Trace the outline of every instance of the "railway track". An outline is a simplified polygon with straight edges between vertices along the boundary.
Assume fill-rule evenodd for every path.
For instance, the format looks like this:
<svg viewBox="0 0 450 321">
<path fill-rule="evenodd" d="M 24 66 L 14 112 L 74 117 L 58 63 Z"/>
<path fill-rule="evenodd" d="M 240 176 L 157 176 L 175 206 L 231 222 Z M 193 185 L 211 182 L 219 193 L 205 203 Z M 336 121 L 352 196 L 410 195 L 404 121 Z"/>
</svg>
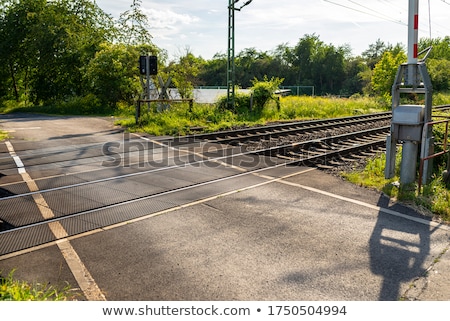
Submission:
<svg viewBox="0 0 450 321">
<path fill-rule="evenodd" d="M 356 132 L 295 143 L 285 146 L 276 146 L 263 151 L 265 153 L 285 159 L 290 162 L 295 162 L 310 166 L 316 166 L 329 169 L 335 166 L 339 166 L 346 162 L 355 162 L 373 155 L 378 152 L 383 151 L 385 146 L 386 136 L 390 128 L 388 125 L 383 127 L 375 128 Z"/>
<path fill-rule="evenodd" d="M 357 128 L 373 126 L 378 123 L 382 123 L 386 124 L 391 121 L 391 112 L 384 113 L 380 113 L 339 118 L 297 122 L 281 123 L 258 127 L 237 129 L 219 132 L 200 134 L 182 137 L 182 141 L 191 140 L 198 140 L 229 144 L 249 143 L 254 142 L 258 143 L 263 141 L 287 138 L 288 141 L 304 139 L 305 135 L 318 134 L 316 133 L 327 134 L 334 132 L 338 129 L 342 131 L 357 131 Z"/>
<path fill-rule="evenodd" d="M 195 135 L 166 140 L 156 140 L 146 137 L 137 137 L 120 142 L 67 146 L 63 148 L 52 147 L 42 151 L 22 151 L 25 168 L 32 172 L 44 173 L 32 180 L 36 187 L 30 189 L 30 183 L 20 179 L 5 179 L 5 173 L 0 181 L 0 238 L 0 256 L 82 233 L 169 210 L 187 203 L 233 191 L 264 180 L 256 174 L 275 168 L 290 165 L 302 165 L 329 168 L 347 162 L 358 161 L 384 149 L 386 135 L 389 131 L 390 112 L 338 119 L 294 123 L 200 135 Z M 4 152 L 0 158 L 0 171 L 4 173 L 18 172 L 15 163 Z M 55 223 L 66 232 L 62 234 L 55 233 Z M 109 153 L 113 147 L 118 150 Z M 44 212 L 52 214 L 45 217 Z"/>
</svg>

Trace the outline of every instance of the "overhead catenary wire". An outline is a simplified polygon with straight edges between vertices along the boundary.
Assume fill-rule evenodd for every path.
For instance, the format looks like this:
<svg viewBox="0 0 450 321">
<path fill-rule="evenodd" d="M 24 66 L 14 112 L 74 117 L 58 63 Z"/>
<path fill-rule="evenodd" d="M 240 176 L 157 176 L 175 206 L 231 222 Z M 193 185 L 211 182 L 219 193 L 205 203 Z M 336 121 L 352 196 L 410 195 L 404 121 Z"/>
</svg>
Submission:
<svg viewBox="0 0 450 321">
<path fill-rule="evenodd" d="M 361 4 L 357 2 L 352 0 L 348 0 L 349 2 L 361 7 L 370 11 L 374 13 L 378 16 L 383 17 L 387 20 L 390 21 L 394 21 L 396 20 L 386 15 L 385 14 L 370 8 L 368 6 L 364 5 Z"/>
<path fill-rule="evenodd" d="M 381 16 L 387 18 L 384 20 L 390 21 L 394 21 L 395 19 L 390 17 L 387 15 L 376 10 L 372 9 L 366 5 L 361 4 L 354 0 L 346 0 L 354 4 L 364 8 L 375 13 L 381 17 Z M 399 14 L 402 15 L 404 12 L 406 17 L 408 10 L 409 9 L 401 7 L 395 4 L 385 0 L 378 0 L 384 2 L 385 4 L 389 4 L 392 7 L 396 8 L 400 10 Z M 429 28 L 428 32 L 427 31 L 426 29 L 422 28 L 418 29 L 423 33 L 430 33 L 431 36 L 431 11 L 430 6 L 428 3 L 429 18 L 430 22 L 429 23 Z M 405 4 L 408 1 L 404 0 Z M 404 23 L 405 26 L 407 26 L 407 23 Z M 428 0 L 429 4 L 430 0 Z M 402 20 L 397 20 L 400 21 Z"/>
<path fill-rule="evenodd" d="M 373 9 L 366 3 L 362 4 L 357 1 L 353 0 L 347 0 L 347 3 L 329 0 L 323 0 L 323 1 L 331 4 L 337 6 L 350 10 L 377 18 L 383 20 L 395 23 L 407 27 L 408 23 L 403 21 L 388 14 L 383 13 L 381 10 L 377 10 Z M 448 33 L 447 30 L 450 30 L 448 26 L 444 26 L 432 21 L 432 17 L 430 1 L 428 1 L 427 7 L 429 14 L 428 23 L 423 23 L 419 30 L 423 33 L 430 37 L 434 35 L 444 34 Z M 406 16 L 407 9 L 400 5 L 396 2 L 393 3 L 385 0 L 378 0 L 379 3 L 384 7 L 390 6 L 398 11 L 398 15 Z M 444 0 L 440 0 L 445 4 L 450 5 L 450 2 Z M 408 1 L 404 0 L 405 4 Z M 427 19 L 424 19 L 425 22 Z"/>
<path fill-rule="evenodd" d="M 448 12 L 449 8 L 445 6 L 444 5 L 444 4 L 450 6 L 450 2 L 449 1 L 441 0 L 441 2 L 433 2 L 433 9 L 431 6 L 431 2 L 432 1 L 428 0 L 429 20 L 430 30 L 433 26 L 432 33 L 432 35 L 437 36 L 438 34 L 443 35 L 448 35 L 450 30 L 449 25 L 446 24 L 444 25 L 437 22 L 436 23 L 436 19 L 433 19 L 433 10 L 436 15 L 436 11 L 442 14 L 442 12 Z M 430 32 L 431 34 L 431 29 Z"/>
<path fill-rule="evenodd" d="M 401 7 L 391 1 L 383 0 L 378 0 L 378 2 L 384 3 L 383 6 L 389 6 L 394 9 L 399 10 L 399 13 L 402 14 L 405 12 L 407 12 L 407 8 L 404 6 Z"/>
<path fill-rule="evenodd" d="M 322 0 L 324 1 L 334 5 L 338 6 L 357 12 L 361 13 L 384 20 L 398 24 L 405 26 L 407 26 L 407 23 L 403 22 L 404 21 L 394 19 L 382 14 L 376 14 L 358 9 L 353 7 L 338 3 L 328 0 Z M 373 12 L 375 10 L 369 9 Z M 363 7 L 365 6 L 359 5 Z"/>
</svg>

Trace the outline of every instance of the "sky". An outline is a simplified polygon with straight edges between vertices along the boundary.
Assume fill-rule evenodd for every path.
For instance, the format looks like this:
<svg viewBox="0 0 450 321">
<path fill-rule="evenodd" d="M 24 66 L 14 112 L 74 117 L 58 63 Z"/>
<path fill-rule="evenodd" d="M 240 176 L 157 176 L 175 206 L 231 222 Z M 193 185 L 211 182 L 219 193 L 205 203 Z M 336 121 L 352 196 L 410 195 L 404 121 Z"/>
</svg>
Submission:
<svg viewBox="0 0 450 321">
<path fill-rule="evenodd" d="M 255 48 L 259 51 L 273 51 L 278 45 L 285 44 L 293 48 L 305 34 L 316 34 L 324 43 L 336 46 L 349 45 L 354 56 L 360 55 L 379 39 L 393 45 L 400 43 L 406 46 L 408 37 L 408 0 L 281 0 L 253 0 L 249 5 L 235 13 L 235 49 L 237 53 L 247 48 Z M 228 0 L 142 0 L 141 10 L 147 15 L 149 22 L 149 30 L 155 45 L 166 50 L 172 59 L 183 55 L 187 49 L 195 55 L 209 60 L 217 53 L 226 55 L 228 42 Z M 450 0 L 419 0 L 419 38 L 442 38 L 450 35 Z M 101 9 L 116 18 L 131 7 L 132 0 L 95 0 Z M 241 0 L 236 3 L 236 7 L 242 5 L 247 0 Z"/>
</svg>

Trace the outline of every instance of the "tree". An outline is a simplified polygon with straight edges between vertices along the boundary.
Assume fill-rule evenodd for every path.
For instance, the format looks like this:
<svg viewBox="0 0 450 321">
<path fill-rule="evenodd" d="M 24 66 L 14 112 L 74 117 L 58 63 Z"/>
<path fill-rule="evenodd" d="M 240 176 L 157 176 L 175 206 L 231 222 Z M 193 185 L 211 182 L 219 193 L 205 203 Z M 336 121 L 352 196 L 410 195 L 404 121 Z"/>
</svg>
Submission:
<svg viewBox="0 0 450 321">
<path fill-rule="evenodd" d="M 386 51 L 383 55 L 380 61 L 376 65 L 373 71 L 373 76 L 371 81 L 373 90 L 375 94 L 379 95 L 383 95 L 390 94 L 392 86 L 394 83 L 396 74 L 399 66 L 407 60 L 406 54 L 402 51 L 403 52 L 390 51 Z"/>
<path fill-rule="evenodd" d="M 345 74 L 341 90 L 344 95 L 351 95 L 357 93 L 363 93 L 365 87 L 370 83 L 371 72 L 369 68 L 365 63 L 362 57 L 357 57 L 351 58 L 351 57 L 346 59 L 345 64 Z M 366 79 L 365 75 L 369 72 L 370 73 L 370 77 Z"/>
<path fill-rule="evenodd" d="M 226 86 L 227 72 L 227 56 L 224 54 L 215 54 L 212 59 L 204 62 L 200 67 L 198 78 L 199 78 L 199 85 L 214 86 Z"/>
<path fill-rule="evenodd" d="M 323 43 L 316 34 L 311 35 L 306 35 L 302 38 L 301 38 L 296 46 L 293 50 L 292 64 L 294 69 L 297 73 L 298 78 L 296 83 L 299 85 L 313 85 L 314 83 L 312 72 L 312 66 L 314 62 L 315 57 L 317 57 L 317 52 L 319 48 L 323 46 Z"/>
<path fill-rule="evenodd" d="M 152 40 L 152 37 L 148 30 L 149 26 L 147 15 L 143 13 L 141 8 L 142 0 L 133 0 L 130 9 L 121 14 L 118 23 L 118 34 L 117 34 L 119 42 L 131 45 L 151 44 Z"/>
<path fill-rule="evenodd" d="M 445 91 L 450 90 L 450 60 L 442 59 L 428 59 L 427 62 L 428 71 L 431 79 L 434 91 Z"/>
<path fill-rule="evenodd" d="M 171 77 L 173 82 L 177 88 L 181 97 L 184 98 L 192 98 L 193 94 L 194 86 L 197 86 L 199 83 L 197 77 L 204 62 L 203 58 L 198 58 L 193 55 L 189 48 L 186 48 L 185 54 L 183 56 L 179 57 L 178 62 L 170 64 L 168 68 Z"/>
<path fill-rule="evenodd" d="M 15 99 L 19 101 L 22 94 L 27 92 L 29 85 L 30 74 L 35 61 L 36 51 L 36 43 L 30 39 L 30 34 L 33 34 L 35 27 L 39 22 L 39 16 L 44 9 L 46 4 L 46 0 L 23 0 L 16 2 L 9 2 L 3 7 L 2 14 L 0 41 L 0 63 L 7 68 L 7 79 L 3 79 L 2 83 L 10 86 Z"/>
<path fill-rule="evenodd" d="M 292 52 L 292 68 L 298 73 L 298 85 L 312 86 L 316 86 L 316 92 L 320 94 L 340 94 L 343 86 L 343 82 L 345 75 L 345 61 L 350 51 L 349 47 L 345 46 L 339 47 L 324 44 L 316 34 L 311 35 L 306 35 L 301 39 Z"/>
<path fill-rule="evenodd" d="M 327 93 L 334 94 L 340 94 L 345 76 L 345 66 L 344 62 L 345 52 L 345 47 L 336 48 L 332 45 L 323 45 L 318 51 L 314 60 L 313 69 L 314 84 L 318 87 L 318 91 L 323 94 Z"/>
<path fill-rule="evenodd" d="M 277 70 L 279 70 L 277 63 L 267 52 L 262 52 L 255 49 L 257 48 L 247 48 L 240 52 L 236 58 L 236 76 L 237 82 L 241 87 L 246 88 L 252 86 L 253 79 L 257 78 L 261 79 L 266 76 L 269 77 L 273 77 L 274 75 L 278 75 Z"/>
<path fill-rule="evenodd" d="M 423 50 L 429 47 L 432 47 L 432 49 L 429 56 L 430 59 L 440 59 L 449 60 L 450 62 L 450 37 L 448 36 L 444 38 L 440 38 L 432 39 L 424 38 L 419 41 L 419 46 L 420 50 Z"/>
<path fill-rule="evenodd" d="M 419 43 L 419 48 L 423 50 L 429 47 L 433 47 L 429 53 L 428 58 L 426 62 L 433 86 L 433 90 L 438 91 L 445 91 L 450 89 L 450 37 L 446 36 L 448 37 L 443 38 L 429 39 L 421 39 Z"/>
<path fill-rule="evenodd" d="M 98 97 L 102 103 L 114 109 L 119 101 L 124 101 L 129 104 L 133 104 L 134 100 L 141 90 L 140 86 L 138 69 L 136 65 L 139 58 L 139 47 L 123 44 L 118 44 L 104 43 L 93 59 L 89 62 L 83 79 L 88 85 L 88 92 L 92 93 Z"/>
<path fill-rule="evenodd" d="M 9 79 L 2 81 L 10 84 L 16 100 L 20 99 L 22 95 L 30 96 L 34 103 L 49 102 L 82 94 L 82 76 L 83 68 L 94 55 L 101 43 L 108 39 L 111 25 L 111 20 L 96 4 L 86 0 L 60 0 L 56 1 L 36 0 L 17 0 L 9 4 L 3 11 L 1 25 L 2 31 L 0 48 L 1 52 L 1 62 L 9 68 Z"/>
<path fill-rule="evenodd" d="M 375 66 L 380 60 L 383 56 L 384 52 L 388 50 L 389 46 L 384 43 L 381 39 L 377 39 L 377 40 L 374 44 L 370 44 L 368 49 L 362 53 L 362 57 L 364 58 L 366 62 L 368 67 L 373 70 Z"/>
<path fill-rule="evenodd" d="M 36 68 L 32 84 L 35 102 L 61 100 L 82 94 L 82 68 L 92 59 L 102 43 L 108 39 L 108 29 L 112 23 L 100 8 L 90 1 L 82 0 L 61 0 L 56 2 L 47 2 L 47 6 L 41 14 L 41 20 L 35 31 L 37 57 Z"/>
<path fill-rule="evenodd" d="M 279 44 L 272 52 L 273 59 L 277 72 L 273 74 L 278 77 L 282 77 L 285 79 L 285 83 L 290 84 L 296 84 L 297 80 L 297 73 L 293 71 L 292 48 L 289 47 L 287 43 Z"/>
</svg>

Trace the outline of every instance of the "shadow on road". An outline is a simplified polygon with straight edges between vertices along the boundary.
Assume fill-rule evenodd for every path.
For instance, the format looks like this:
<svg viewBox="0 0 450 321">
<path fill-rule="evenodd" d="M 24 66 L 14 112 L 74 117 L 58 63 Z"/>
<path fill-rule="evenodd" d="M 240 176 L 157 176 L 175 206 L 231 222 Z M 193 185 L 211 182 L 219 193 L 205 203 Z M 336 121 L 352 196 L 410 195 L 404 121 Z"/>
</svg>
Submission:
<svg viewBox="0 0 450 321">
<path fill-rule="evenodd" d="M 10 224 L 3 218 L 2 217 L 3 211 L 0 211 L 0 232 L 14 228 L 14 226 Z M 11 196 L 15 195 L 15 194 L 6 189 L 0 188 L 0 200 L 5 197 Z M 0 173 L 0 177 L 4 175 Z"/>
<path fill-rule="evenodd" d="M 424 274 L 425 272 L 423 265 L 430 252 L 430 237 L 433 231 L 431 226 L 403 219 L 380 211 L 378 215 L 377 221 L 369 242 L 371 271 L 375 274 L 382 276 L 383 280 L 382 287 L 379 296 L 379 300 L 390 301 L 400 300 L 401 296 L 400 289 L 402 284 L 406 282 L 412 282 L 415 278 Z M 388 204 L 388 199 L 381 197 L 378 204 L 381 208 L 389 208 Z"/>
<path fill-rule="evenodd" d="M 112 135 L 123 133 L 125 131 L 122 129 L 111 129 L 113 130 L 108 130 L 92 132 L 87 133 L 75 134 L 68 134 L 59 136 L 49 137 L 48 140 L 52 140 L 65 139 L 77 138 L 90 137 L 95 134 Z"/>
</svg>

